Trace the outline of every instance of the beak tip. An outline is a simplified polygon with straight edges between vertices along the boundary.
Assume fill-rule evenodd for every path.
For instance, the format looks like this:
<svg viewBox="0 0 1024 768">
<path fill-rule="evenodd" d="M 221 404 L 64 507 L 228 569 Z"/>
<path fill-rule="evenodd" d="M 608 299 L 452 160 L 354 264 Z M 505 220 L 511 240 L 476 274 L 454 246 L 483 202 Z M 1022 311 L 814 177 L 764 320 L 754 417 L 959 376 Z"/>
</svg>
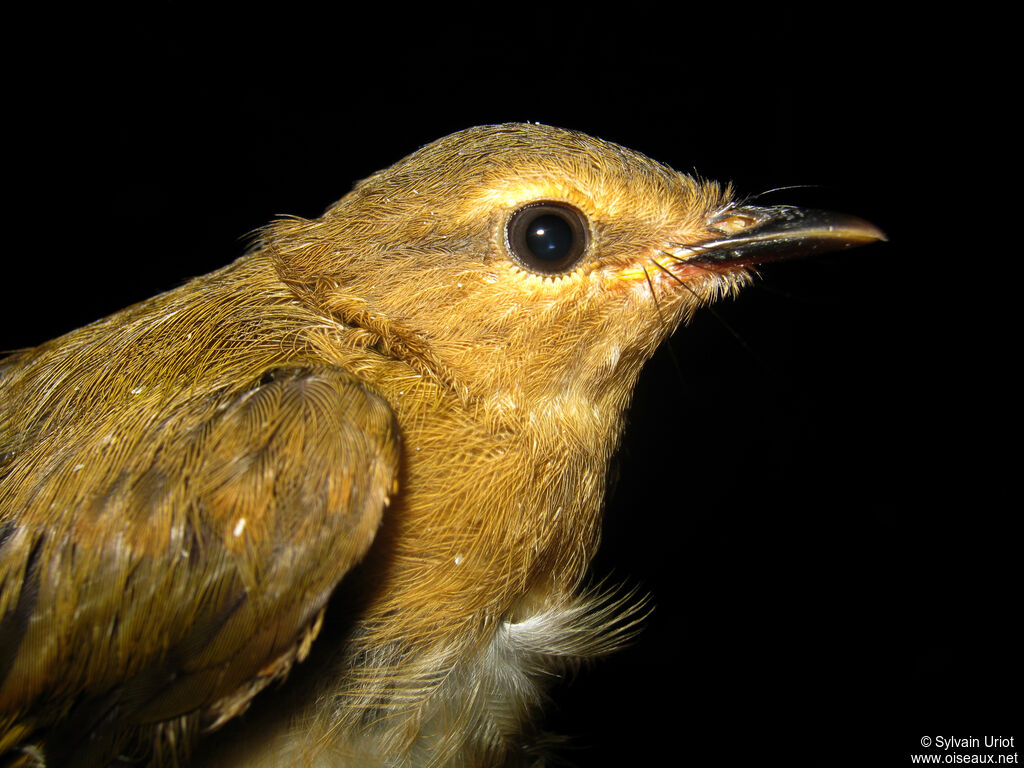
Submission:
<svg viewBox="0 0 1024 768">
<path fill-rule="evenodd" d="M 837 227 L 838 231 L 847 236 L 855 245 L 866 244 L 877 241 L 888 242 L 888 238 L 884 231 L 867 220 L 854 216 L 844 216 L 843 226 Z"/>
</svg>

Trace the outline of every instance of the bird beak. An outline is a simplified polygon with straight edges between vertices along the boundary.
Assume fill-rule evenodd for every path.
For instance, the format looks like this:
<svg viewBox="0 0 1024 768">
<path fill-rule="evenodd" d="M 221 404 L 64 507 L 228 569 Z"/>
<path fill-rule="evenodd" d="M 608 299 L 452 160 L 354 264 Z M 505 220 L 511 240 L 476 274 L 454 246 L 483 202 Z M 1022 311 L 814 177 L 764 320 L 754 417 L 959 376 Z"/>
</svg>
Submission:
<svg viewBox="0 0 1024 768">
<path fill-rule="evenodd" d="M 761 207 L 755 206 L 734 206 L 708 219 L 707 226 L 712 238 L 689 247 L 693 255 L 684 257 L 686 264 L 712 269 L 734 269 L 776 260 L 795 258 L 825 251 L 843 249 L 888 239 L 881 230 L 865 220 L 849 215 L 817 210 L 807 210 L 790 206 Z"/>
</svg>

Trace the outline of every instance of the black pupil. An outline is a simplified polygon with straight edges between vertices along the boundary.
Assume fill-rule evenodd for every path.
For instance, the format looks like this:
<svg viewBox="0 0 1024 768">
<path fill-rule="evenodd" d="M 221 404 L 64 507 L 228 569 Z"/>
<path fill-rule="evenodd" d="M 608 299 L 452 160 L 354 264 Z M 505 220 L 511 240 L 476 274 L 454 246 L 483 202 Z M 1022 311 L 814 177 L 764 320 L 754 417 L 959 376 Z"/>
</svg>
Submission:
<svg viewBox="0 0 1024 768">
<path fill-rule="evenodd" d="M 569 252 L 573 245 L 573 230 L 563 217 L 552 214 L 543 214 L 531 221 L 528 226 L 525 234 L 526 244 L 533 255 L 539 259 L 555 261 L 564 258 Z"/>
</svg>

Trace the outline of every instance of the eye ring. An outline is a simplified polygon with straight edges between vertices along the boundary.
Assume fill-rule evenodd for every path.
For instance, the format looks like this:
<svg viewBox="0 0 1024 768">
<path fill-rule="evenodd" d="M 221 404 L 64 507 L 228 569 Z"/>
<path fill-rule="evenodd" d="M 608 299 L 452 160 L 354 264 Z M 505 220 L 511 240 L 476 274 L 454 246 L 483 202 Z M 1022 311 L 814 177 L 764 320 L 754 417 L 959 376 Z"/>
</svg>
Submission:
<svg viewBox="0 0 1024 768">
<path fill-rule="evenodd" d="M 518 263 L 532 272 L 547 275 L 563 274 L 572 270 L 580 261 L 586 252 L 589 244 L 589 229 L 585 215 L 574 207 L 563 202 L 541 201 L 524 206 L 513 213 L 506 226 L 506 240 L 509 251 Z"/>
</svg>

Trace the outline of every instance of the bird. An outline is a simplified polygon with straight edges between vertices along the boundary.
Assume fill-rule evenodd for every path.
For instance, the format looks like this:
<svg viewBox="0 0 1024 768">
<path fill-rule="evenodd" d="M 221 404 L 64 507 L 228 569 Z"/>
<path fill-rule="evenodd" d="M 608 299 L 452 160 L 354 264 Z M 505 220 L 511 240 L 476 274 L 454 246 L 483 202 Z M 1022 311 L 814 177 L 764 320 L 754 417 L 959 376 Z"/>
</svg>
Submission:
<svg viewBox="0 0 1024 768">
<path fill-rule="evenodd" d="M 760 263 L 885 240 L 881 230 L 857 216 L 745 202 L 728 186 L 682 173 L 630 149 L 571 130 L 531 122 L 472 127 L 438 140 L 361 181 L 317 218 L 281 217 L 258 232 L 251 248 L 232 264 L 39 346 L 11 352 L 0 367 L 0 764 L 22 766 L 542 766 L 548 742 L 537 717 L 550 681 L 630 640 L 648 608 L 642 596 L 588 581 L 612 462 L 639 372 L 661 343 L 700 308 L 750 285 Z"/>
</svg>

